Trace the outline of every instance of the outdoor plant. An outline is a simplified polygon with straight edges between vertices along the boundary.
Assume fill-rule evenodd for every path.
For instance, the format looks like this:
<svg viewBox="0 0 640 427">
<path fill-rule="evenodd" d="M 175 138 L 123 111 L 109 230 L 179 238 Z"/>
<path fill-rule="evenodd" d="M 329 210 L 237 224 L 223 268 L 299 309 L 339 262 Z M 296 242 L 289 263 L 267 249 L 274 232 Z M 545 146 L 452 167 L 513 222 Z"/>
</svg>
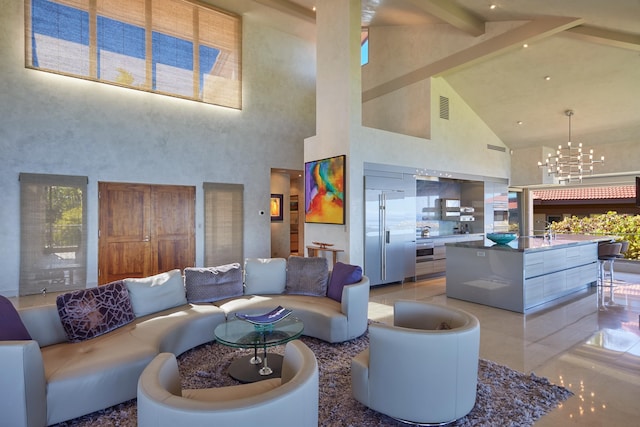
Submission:
<svg viewBox="0 0 640 427">
<path fill-rule="evenodd" d="M 587 217 L 582 217 L 572 216 L 551 224 L 551 229 L 559 234 L 584 234 L 613 236 L 617 241 L 621 241 L 625 240 L 629 242 L 629 248 L 625 255 L 625 259 L 640 260 L 640 215 L 619 214 L 614 211 L 610 211 L 605 214 L 600 214 Z"/>
</svg>

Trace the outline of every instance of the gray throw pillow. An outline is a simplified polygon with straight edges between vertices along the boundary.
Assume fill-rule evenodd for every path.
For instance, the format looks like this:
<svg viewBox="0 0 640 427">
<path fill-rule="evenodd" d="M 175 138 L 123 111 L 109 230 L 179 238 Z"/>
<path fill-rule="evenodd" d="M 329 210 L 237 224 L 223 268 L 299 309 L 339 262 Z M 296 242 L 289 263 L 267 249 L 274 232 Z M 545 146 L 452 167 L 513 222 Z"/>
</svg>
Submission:
<svg viewBox="0 0 640 427">
<path fill-rule="evenodd" d="M 143 278 L 128 278 L 123 280 L 128 290 L 131 301 L 131 305 L 136 317 L 139 317 L 185 304 L 187 303 L 182 272 L 178 269 Z"/>
<path fill-rule="evenodd" d="M 329 274 L 328 263 L 328 259 L 321 257 L 302 257 L 292 256 L 288 258 L 287 267 L 287 275 L 286 280 L 285 293 L 316 296 L 326 296 L 327 286 Z"/>
<path fill-rule="evenodd" d="M 242 295 L 243 291 L 242 270 L 239 263 L 234 263 L 215 267 L 197 268 L 185 268 L 184 273 L 187 301 L 191 303 L 195 303 L 214 302 L 223 299 Z"/>
</svg>

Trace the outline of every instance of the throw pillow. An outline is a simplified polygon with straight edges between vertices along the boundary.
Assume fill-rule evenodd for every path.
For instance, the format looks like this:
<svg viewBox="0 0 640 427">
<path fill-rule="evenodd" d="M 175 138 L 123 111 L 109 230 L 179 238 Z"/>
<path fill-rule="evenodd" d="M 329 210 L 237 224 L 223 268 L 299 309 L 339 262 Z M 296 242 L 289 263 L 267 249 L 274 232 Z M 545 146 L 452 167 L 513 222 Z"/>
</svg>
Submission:
<svg viewBox="0 0 640 427">
<path fill-rule="evenodd" d="M 79 342 L 99 336 L 116 329 L 129 323 L 135 319 L 128 293 L 122 281 L 117 281 L 98 287 L 74 291 L 59 295 L 56 299 L 56 303 L 60 320 L 70 342 Z"/>
<path fill-rule="evenodd" d="M 184 279 L 186 291 L 187 302 L 194 303 L 213 302 L 223 299 L 243 295 L 243 290 L 242 271 L 239 263 L 234 263 L 215 267 L 201 268 L 185 268 L 184 273 Z"/>
<path fill-rule="evenodd" d="M 305 257 L 291 256 L 288 260 L 287 265 L 285 293 L 316 296 L 326 296 L 328 277 L 328 262 L 326 258 L 320 257 Z"/>
<path fill-rule="evenodd" d="M 284 292 L 286 283 L 287 265 L 287 260 L 283 258 L 247 258 L 244 267 L 245 295 L 252 295 L 280 294 Z"/>
<path fill-rule="evenodd" d="M 0 295 L 0 326 L 0 341 L 13 340 L 31 340 L 32 338 L 24 325 L 16 309 L 9 299 Z"/>
<path fill-rule="evenodd" d="M 334 266 L 330 279 L 327 291 L 327 297 L 335 300 L 341 303 L 343 286 L 359 282 L 362 278 L 362 270 L 360 266 L 353 265 L 337 262 Z"/>
<path fill-rule="evenodd" d="M 139 317 L 181 305 L 187 304 L 186 295 L 182 275 L 179 269 L 174 270 L 156 275 L 143 278 L 129 278 L 124 280 L 131 299 L 131 304 L 136 317 Z"/>
</svg>

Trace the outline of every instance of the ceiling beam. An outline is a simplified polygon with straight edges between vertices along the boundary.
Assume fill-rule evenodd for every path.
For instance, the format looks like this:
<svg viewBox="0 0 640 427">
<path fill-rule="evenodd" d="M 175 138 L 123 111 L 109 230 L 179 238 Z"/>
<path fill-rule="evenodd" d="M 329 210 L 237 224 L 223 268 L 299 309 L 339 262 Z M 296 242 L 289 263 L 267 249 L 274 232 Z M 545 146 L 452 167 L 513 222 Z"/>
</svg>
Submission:
<svg viewBox="0 0 640 427">
<path fill-rule="evenodd" d="M 633 50 L 640 51 L 640 35 L 623 33 L 590 26 L 581 25 L 576 27 L 568 29 L 563 35 L 576 39 L 609 46 Z"/>
<path fill-rule="evenodd" d="M 314 11 L 306 8 L 300 5 L 288 0 L 254 0 L 258 3 L 270 7 L 279 11 L 302 19 L 312 23 L 316 23 L 316 16 Z"/>
<path fill-rule="evenodd" d="M 464 68 L 504 53 L 509 50 L 519 48 L 525 43 L 530 43 L 559 33 L 579 25 L 585 21 L 581 18 L 559 17 L 549 17 L 531 21 L 512 30 L 503 33 L 439 60 L 363 92 L 362 99 L 365 102 L 395 91 L 428 78 L 437 76 Z"/>
<path fill-rule="evenodd" d="M 485 33 L 485 22 L 480 19 L 466 9 L 461 7 L 456 3 L 449 0 L 407 0 L 411 3 L 428 13 L 438 18 L 460 30 L 474 36 L 479 36 Z"/>
</svg>

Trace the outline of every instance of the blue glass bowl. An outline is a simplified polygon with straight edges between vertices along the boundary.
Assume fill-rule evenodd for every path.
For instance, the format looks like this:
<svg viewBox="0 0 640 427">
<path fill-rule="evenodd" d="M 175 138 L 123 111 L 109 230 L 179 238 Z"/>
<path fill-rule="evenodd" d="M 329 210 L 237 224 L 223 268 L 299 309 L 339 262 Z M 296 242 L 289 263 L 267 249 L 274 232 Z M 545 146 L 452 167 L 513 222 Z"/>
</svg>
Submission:
<svg viewBox="0 0 640 427">
<path fill-rule="evenodd" d="M 514 240 L 518 237 L 516 233 L 504 232 L 506 233 L 488 233 L 486 236 L 487 238 L 497 244 L 505 245 Z"/>
</svg>

